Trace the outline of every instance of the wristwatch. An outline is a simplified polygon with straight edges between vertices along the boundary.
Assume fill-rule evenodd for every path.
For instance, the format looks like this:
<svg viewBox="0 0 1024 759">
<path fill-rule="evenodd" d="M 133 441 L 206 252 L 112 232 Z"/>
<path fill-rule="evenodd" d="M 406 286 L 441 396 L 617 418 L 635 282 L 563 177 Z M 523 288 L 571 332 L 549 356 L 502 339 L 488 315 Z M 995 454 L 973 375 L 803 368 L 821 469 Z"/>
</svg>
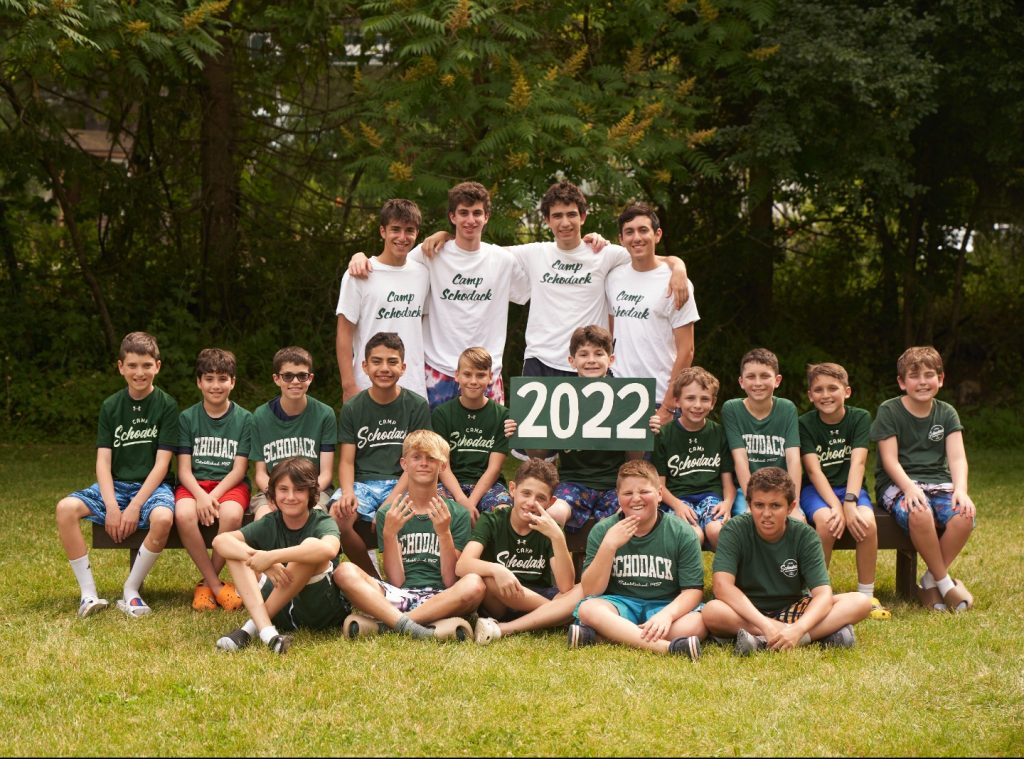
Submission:
<svg viewBox="0 0 1024 759">
<path fill-rule="evenodd" d="M 844 502 L 857 502 L 858 498 L 857 494 L 848 492 L 844 497 Z"/>
</svg>

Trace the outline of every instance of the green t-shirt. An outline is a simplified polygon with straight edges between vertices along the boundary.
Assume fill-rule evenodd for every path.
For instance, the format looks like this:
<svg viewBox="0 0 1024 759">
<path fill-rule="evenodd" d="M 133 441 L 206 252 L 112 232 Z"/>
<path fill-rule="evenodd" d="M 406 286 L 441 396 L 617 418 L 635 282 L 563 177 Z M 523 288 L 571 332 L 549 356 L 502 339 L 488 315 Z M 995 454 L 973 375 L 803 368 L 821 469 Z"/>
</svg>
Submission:
<svg viewBox="0 0 1024 759">
<path fill-rule="evenodd" d="M 830 584 L 820 540 L 814 528 L 789 516 L 786 521 L 786 528 L 781 538 L 775 543 L 766 542 L 757 533 L 752 514 L 746 513 L 729 519 L 722 528 L 711 572 L 725 572 L 734 576 L 737 586 L 762 613 L 781 610 L 801 599 L 809 589 Z"/>
<path fill-rule="evenodd" d="M 403 388 L 397 398 L 388 404 L 379 404 L 370 397 L 368 389 L 360 392 L 343 406 L 339 417 L 337 441 L 341 444 L 352 444 L 356 445 L 355 468 L 355 480 L 360 482 L 398 478 L 402 472 L 400 464 L 404 439 L 411 431 L 431 428 L 429 407 L 426 400 L 412 391 Z"/>
<path fill-rule="evenodd" d="M 818 412 L 815 408 L 799 417 L 800 455 L 816 454 L 823 472 L 832 488 L 845 488 L 848 481 L 852 451 L 857 448 L 867 449 L 869 445 L 871 420 L 868 411 L 856 407 L 846 406 L 844 417 L 838 424 L 830 425 L 822 421 Z"/>
<path fill-rule="evenodd" d="M 446 440 L 451 448 L 449 466 L 459 483 L 476 483 L 486 470 L 491 453 L 509 454 L 508 440 L 504 433 L 504 422 L 509 416 L 508 408 L 489 399 L 481 409 L 471 410 L 464 407 L 457 397 L 438 406 L 433 412 L 431 418 L 433 430 Z M 505 482 L 503 475 L 499 480 Z"/>
<path fill-rule="evenodd" d="M 734 471 L 733 461 L 722 426 L 711 420 L 707 420 L 702 430 L 691 433 L 676 420 L 663 427 L 655 439 L 652 461 L 660 476 L 666 476 L 666 486 L 669 492 L 678 497 L 708 493 L 723 497 L 721 474 Z"/>
<path fill-rule="evenodd" d="M 624 596 L 653 601 L 671 601 L 684 589 L 703 589 L 703 562 L 700 544 L 689 524 L 673 515 L 659 513 L 657 522 L 651 532 L 642 537 L 634 537 L 616 551 L 607 588 L 603 594 Z M 583 567 L 584 572 L 592 562 L 608 530 L 625 516 L 619 513 L 601 520 L 592 529 L 588 537 L 586 555 Z"/>
<path fill-rule="evenodd" d="M 616 484 L 618 470 L 626 460 L 625 453 L 620 451 L 584 450 L 564 450 L 559 452 L 558 472 L 560 480 L 564 483 L 573 483 L 602 491 L 614 490 Z"/>
<path fill-rule="evenodd" d="M 178 407 L 176 401 L 162 389 L 156 387 L 142 400 L 134 400 L 125 387 L 104 400 L 99 413 L 96 447 L 112 449 L 111 473 L 114 480 L 137 483 L 144 482 L 154 466 L 158 450 L 175 451 L 178 440 Z M 173 485 L 174 478 L 170 468 L 164 481 Z"/>
<path fill-rule="evenodd" d="M 337 524 L 331 516 L 318 509 L 311 509 L 306 523 L 297 530 L 290 529 L 285 525 L 282 514 L 278 511 L 272 511 L 263 517 L 243 526 L 241 532 L 247 545 L 259 550 L 267 551 L 298 546 L 308 538 L 321 538 L 332 535 L 340 540 L 340 532 Z"/>
<path fill-rule="evenodd" d="M 921 418 L 914 416 L 904 407 L 901 396 L 882 402 L 870 431 L 870 439 L 877 442 L 893 436 L 897 438 L 899 464 L 912 480 L 927 484 L 944 484 L 952 481 L 946 456 L 946 438 L 949 434 L 963 430 L 958 414 L 950 404 L 937 399 L 933 399 L 931 412 L 927 417 Z M 877 498 L 881 501 L 881 495 L 893 482 L 884 469 L 881 456 L 877 456 L 875 477 Z"/>
<path fill-rule="evenodd" d="M 499 564 L 512 572 L 524 586 L 548 588 L 554 585 L 550 562 L 553 555 L 553 547 L 549 538 L 539 532 L 530 529 L 525 536 L 518 534 L 511 525 L 512 508 L 501 508 L 482 514 L 473 529 L 472 540 L 480 543 L 484 547 L 480 558 L 485 561 Z"/>
<path fill-rule="evenodd" d="M 401 550 L 405 579 L 402 587 L 411 589 L 424 588 L 444 589 L 444 584 L 440 567 L 440 548 L 439 541 L 429 515 L 413 515 L 397 534 Z M 451 514 L 450 530 L 456 550 L 461 552 L 470 538 L 471 522 L 468 510 L 451 500 L 445 499 Z M 386 514 L 392 508 L 389 504 L 377 511 L 375 516 L 378 546 L 384 547 L 384 526 Z"/>
<path fill-rule="evenodd" d="M 746 449 L 750 473 L 765 467 L 774 466 L 786 469 L 785 449 L 790 448 L 799 448 L 800 442 L 797 411 L 793 402 L 783 398 L 773 398 L 773 406 L 768 416 L 760 420 L 751 415 L 744 405 L 742 398 L 734 398 L 725 402 L 722 409 L 722 423 L 725 430 L 730 450 Z"/>
<path fill-rule="evenodd" d="M 336 417 L 331 407 L 307 395 L 307 405 L 303 412 L 287 420 L 281 419 L 271 406 L 272 401 L 259 406 L 253 414 L 252 431 L 251 460 L 265 462 L 268 473 L 272 471 L 276 463 L 286 458 L 298 456 L 312 461 L 319 471 L 321 450 L 333 451 L 337 441 Z"/>
<path fill-rule="evenodd" d="M 198 481 L 221 481 L 229 474 L 234 465 L 235 457 L 249 458 L 251 443 L 252 413 L 231 401 L 227 412 L 219 418 L 212 418 L 205 410 L 203 402 L 199 402 L 182 412 L 179 418 L 178 454 L 188 454 L 191 458 L 191 472 Z"/>
</svg>

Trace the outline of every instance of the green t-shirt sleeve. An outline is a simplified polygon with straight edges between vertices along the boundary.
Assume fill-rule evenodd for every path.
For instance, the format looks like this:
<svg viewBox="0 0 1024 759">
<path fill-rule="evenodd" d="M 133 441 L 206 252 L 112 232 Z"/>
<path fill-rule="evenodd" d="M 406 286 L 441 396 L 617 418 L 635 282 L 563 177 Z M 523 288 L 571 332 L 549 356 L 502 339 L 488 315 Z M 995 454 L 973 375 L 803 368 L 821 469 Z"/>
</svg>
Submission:
<svg viewBox="0 0 1024 759">
<path fill-rule="evenodd" d="M 319 443 L 322 450 L 325 445 L 332 451 L 338 442 L 337 418 L 334 412 L 330 407 L 325 405 L 323 409 L 319 439 Z"/>
<path fill-rule="evenodd" d="M 245 458 L 249 457 L 252 447 L 252 434 L 253 426 L 251 414 L 246 413 L 239 437 L 236 455 Z"/>
<path fill-rule="evenodd" d="M 723 428 L 724 428 L 728 445 L 730 450 L 741 449 L 746 449 L 746 443 L 740 433 L 740 427 L 738 417 L 738 408 L 737 399 L 731 399 L 723 405 L 721 415 Z"/>
<path fill-rule="evenodd" d="M 190 453 L 193 441 L 191 431 L 190 418 L 191 414 L 187 413 L 183 413 L 179 414 L 177 453 Z"/>
<path fill-rule="evenodd" d="M 895 416 L 887 402 L 884 402 L 879 408 L 873 423 L 870 428 L 870 440 L 877 442 L 895 436 L 897 432 Z M 895 402 L 899 402 L 898 398 Z"/>
<path fill-rule="evenodd" d="M 494 511 L 481 514 L 475 526 L 472 531 L 471 540 L 478 542 L 486 549 L 490 543 L 494 540 Z"/>
<path fill-rule="evenodd" d="M 389 505 L 378 509 L 374 518 L 377 536 L 377 545 L 383 552 L 384 542 L 384 523 L 387 511 L 390 509 L 390 503 Z"/>
<path fill-rule="evenodd" d="M 327 515 L 320 512 L 316 512 L 318 516 L 318 520 L 314 526 L 313 536 L 318 539 L 323 537 L 332 536 L 340 540 L 340 529 L 334 519 Z"/>
<path fill-rule="evenodd" d="M 701 548 L 693 531 L 687 525 L 681 530 L 677 546 L 676 567 L 676 575 L 679 589 L 703 589 L 704 584 L 703 561 Z M 667 514 L 665 518 L 670 518 Z"/>
<path fill-rule="evenodd" d="M 868 448 L 871 439 L 870 434 L 871 422 L 870 413 L 859 408 L 859 412 L 854 419 L 850 436 L 850 445 L 852 449 L 861 448 Z"/>
<path fill-rule="evenodd" d="M 161 416 L 160 427 L 158 441 L 158 450 L 165 450 L 176 451 L 180 434 L 179 419 L 179 411 L 175 401 L 168 396 L 166 405 Z"/>
<path fill-rule="evenodd" d="M 505 435 L 504 426 L 505 421 L 510 418 L 510 413 L 508 408 L 500 404 L 496 404 L 498 412 L 498 428 L 495 433 L 495 441 L 492 452 L 508 455 L 510 449 L 508 441 L 510 439 Z"/>
<path fill-rule="evenodd" d="M 355 417 L 355 410 L 351 404 L 356 400 L 354 399 L 344 405 L 340 411 L 337 426 L 337 443 L 342 444 L 356 444 L 354 417 Z"/>
<path fill-rule="evenodd" d="M 447 413 L 445 408 L 446 404 L 443 404 L 435 409 L 431 415 L 431 421 L 432 429 L 447 442 L 450 440 L 450 433 L 451 431 Z"/>
<path fill-rule="evenodd" d="M 273 531 L 271 523 L 271 518 L 267 518 L 259 519 L 249 523 L 240 528 L 242 534 L 247 545 L 258 550 L 269 550 L 273 535 Z"/>
<path fill-rule="evenodd" d="M 609 528 L 609 524 L 605 519 L 593 526 L 588 536 L 587 542 L 586 553 L 582 571 L 586 570 L 593 560 L 603 540 L 605 534 Z"/>
<path fill-rule="evenodd" d="M 735 470 L 735 463 L 725 435 L 723 430 L 721 437 L 721 473 L 733 473 Z"/>
<path fill-rule="evenodd" d="M 411 417 L 409 431 L 419 430 L 432 430 L 430 412 L 428 402 L 418 397 Z"/>
<path fill-rule="evenodd" d="M 470 538 L 471 534 L 471 522 L 468 510 L 460 506 L 452 500 L 448 500 L 448 506 L 452 514 L 451 531 L 455 548 L 461 552 Z"/>
<path fill-rule="evenodd" d="M 814 439 L 811 426 L 813 422 L 813 415 L 818 412 L 814 411 L 802 416 L 798 419 L 800 443 L 800 455 L 813 454 L 817 452 L 816 443 Z"/>
<path fill-rule="evenodd" d="M 712 573 L 723 572 L 736 576 L 738 572 L 739 550 L 739 541 L 740 535 L 739 530 L 734 527 L 734 523 L 730 520 L 723 527 L 720 533 L 718 545 L 715 552 L 712 567 Z"/>
<path fill-rule="evenodd" d="M 950 404 L 946 403 L 942 403 L 943 416 L 944 416 L 943 424 L 946 430 L 946 435 L 963 430 L 964 429 L 956 409 Z"/>
<path fill-rule="evenodd" d="M 830 580 L 825 563 L 823 550 L 819 539 L 813 528 L 808 527 L 801 531 L 801 538 L 799 548 L 799 564 L 806 587 L 810 590 L 817 587 L 830 585 Z"/>
<path fill-rule="evenodd" d="M 251 427 L 251 447 L 249 457 L 251 461 L 256 462 L 264 461 L 263 446 L 265 442 L 259 419 L 261 415 L 264 411 L 270 412 L 266 407 L 260 407 L 253 413 Z"/>
<path fill-rule="evenodd" d="M 659 476 L 667 477 L 668 472 L 667 465 L 667 460 L 666 437 L 668 433 L 663 429 L 659 434 L 655 435 L 652 456 L 652 462 Z M 669 424 L 675 423 L 670 420 Z"/>
<path fill-rule="evenodd" d="M 787 399 L 779 399 L 780 406 L 779 408 L 782 417 L 780 427 L 785 430 L 785 448 L 799 448 L 800 444 L 800 437 L 797 411 L 795 405 Z"/>
</svg>

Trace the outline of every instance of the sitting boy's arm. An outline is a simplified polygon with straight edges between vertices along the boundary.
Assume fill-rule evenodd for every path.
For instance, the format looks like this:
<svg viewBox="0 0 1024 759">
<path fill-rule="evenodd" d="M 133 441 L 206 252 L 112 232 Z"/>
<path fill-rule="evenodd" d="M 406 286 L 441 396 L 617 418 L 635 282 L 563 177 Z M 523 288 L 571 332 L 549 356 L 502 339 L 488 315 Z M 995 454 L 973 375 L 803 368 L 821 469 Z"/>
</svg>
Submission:
<svg viewBox="0 0 1024 759">
<path fill-rule="evenodd" d="M 210 493 L 211 497 L 218 501 L 221 496 L 244 481 L 248 467 L 248 459 L 244 456 L 235 456 L 231 470 L 214 488 Z M 181 467 L 179 464 L 179 479 L 181 479 Z"/>
<path fill-rule="evenodd" d="M 961 430 L 947 435 L 945 446 L 947 460 L 954 488 L 952 499 L 952 508 L 968 519 L 974 519 L 976 512 L 975 506 L 968 493 L 968 464 Z"/>
<path fill-rule="evenodd" d="M 338 555 L 340 548 L 340 541 L 335 535 L 325 535 L 321 537 L 307 537 L 299 545 L 265 551 L 258 550 L 254 552 L 247 562 L 249 567 L 256 573 L 266 572 L 272 565 L 279 564 L 286 565 L 291 562 L 306 564 L 321 565 L 325 564 Z"/>
<path fill-rule="evenodd" d="M 451 528 L 452 524 L 452 514 L 445 500 L 435 495 L 431 500 L 431 508 L 428 513 L 438 539 L 439 551 L 439 566 L 443 582 L 446 587 L 451 587 L 458 579 L 456 568 L 457 562 L 460 556 L 460 551 L 456 548 L 455 541 Z"/>
<path fill-rule="evenodd" d="M 246 543 L 243 533 L 239 530 L 219 534 L 212 540 L 212 545 L 217 554 L 226 560 L 248 561 L 251 556 L 255 553 L 255 549 Z"/>
<path fill-rule="evenodd" d="M 897 488 L 903 492 L 906 505 L 909 511 L 926 510 L 930 508 L 928 501 L 923 491 L 909 476 L 899 462 L 898 440 L 895 435 L 877 441 L 878 455 L 884 470 Z"/>
<path fill-rule="evenodd" d="M 863 486 L 868 451 L 866 447 L 853 448 L 851 453 L 850 466 L 845 493 L 859 495 Z M 868 522 L 862 515 L 857 501 L 844 501 L 843 505 L 846 527 L 857 543 L 865 538 Z"/>
<path fill-rule="evenodd" d="M 723 495 L 722 501 L 713 508 L 712 512 L 713 516 L 723 516 L 723 522 L 727 522 L 731 517 L 732 508 L 736 498 L 736 486 L 731 472 L 725 471 L 721 473 L 721 479 Z"/>
<path fill-rule="evenodd" d="M 342 492 L 340 503 L 342 510 L 350 514 L 354 512 L 358 504 L 354 491 L 354 468 L 356 452 L 356 444 L 348 443 L 340 443 L 340 452 L 338 458 L 339 462 L 338 466 L 339 486 Z"/>
<path fill-rule="evenodd" d="M 340 313 L 337 317 L 336 338 L 336 357 L 339 368 L 342 390 L 342 399 L 343 403 L 348 401 L 360 391 L 356 379 L 353 361 L 353 337 L 355 325 Z"/>
<path fill-rule="evenodd" d="M 809 453 L 802 456 L 807 477 L 817 493 L 827 505 L 831 513 L 828 519 L 828 528 L 831 535 L 837 539 L 841 537 L 845 524 L 845 518 L 843 505 L 838 498 L 821 468 L 818 453 Z"/>
<path fill-rule="evenodd" d="M 670 507 L 677 516 L 685 520 L 691 524 L 697 524 L 697 519 L 696 512 L 685 502 L 673 494 L 666 488 L 666 476 L 660 476 L 661 486 L 661 501 Z"/>
<path fill-rule="evenodd" d="M 157 451 L 154 465 L 139 489 L 121 515 L 120 531 L 122 540 L 134 533 L 137 529 L 142 507 L 165 478 L 173 456 L 172 450 L 162 449 Z"/>
<path fill-rule="evenodd" d="M 798 493 L 801 487 L 802 475 L 802 470 L 800 457 L 799 446 L 785 447 L 786 470 Z"/>
<path fill-rule="evenodd" d="M 713 573 L 712 580 L 712 589 L 715 598 L 725 603 L 748 624 L 766 632 L 781 624 L 763 615 L 736 584 L 736 576 L 728 572 L 718 571 Z"/>
<path fill-rule="evenodd" d="M 791 649 L 797 646 L 803 636 L 807 634 L 825 618 L 833 607 L 833 594 L 830 585 L 822 585 L 810 589 L 811 601 L 801 617 L 793 623 L 787 624 L 778 624 L 772 632 L 765 631 L 765 637 L 770 649 L 778 651 Z"/>
<path fill-rule="evenodd" d="M 256 492 L 266 492 L 269 486 L 269 473 L 265 461 L 255 461 L 254 478 L 254 487 Z"/>
<path fill-rule="evenodd" d="M 182 453 L 177 455 L 178 465 L 177 473 L 179 484 L 187 489 L 196 502 L 196 512 L 198 520 L 202 525 L 212 525 L 215 519 L 219 517 L 218 505 L 213 491 L 208 493 L 200 487 L 192 471 L 191 464 L 192 455 L 188 453 Z M 221 493 L 226 491 L 222 488 Z"/>
<path fill-rule="evenodd" d="M 327 451 L 321 450 L 319 454 L 319 465 L 318 488 L 320 493 L 326 492 L 330 493 L 333 489 L 333 474 L 335 454 L 334 451 Z"/>
<path fill-rule="evenodd" d="M 561 594 L 567 592 L 575 585 L 575 569 L 562 526 L 552 516 L 547 509 L 538 514 L 527 514 L 531 530 L 538 532 L 548 538 L 552 546 L 551 567 L 552 575 L 556 586 Z"/>
<path fill-rule="evenodd" d="M 121 512 L 116 497 L 112 472 L 112 448 L 100 447 L 97 449 L 96 464 L 96 476 L 97 482 L 105 508 L 106 514 L 104 525 L 104 529 L 115 542 L 120 542 L 119 534 L 120 530 Z"/>
<path fill-rule="evenodd" d="M 451 495 L 452 499 L 464 507 L 469 511 L 472 524 L 476 523 L 479 513 L 476 507 L 464 493 L 459 482 L 449 467 L 444 467 L 439 474 L 439 480 L 441 483 Z"/>
<path fill-rule="evenodd" d="M 734 466 L 734 473 L 740 490 L 746 495 L 746 487 L 751 475 L 747 453 L 745 448 L 736 448 L 732 450 Z"/>
<path fill-rule="evenodd" d="M 593 559 L 584 571 L 581 578 L 581 584 L 585 596 L 598 595 L 604 593 L 608 586 L 611 575 L 612 567 L 617 550 L 626 544 L 635 534 L 639 524 L 639 518 L 632 514 L 618 521 L 608 529 L 596 551 Z"/>
<path fill-rule="evenodd" d="M 506 454 L 498 452 L 493 452 L 489 454 L 487 467 L 468 496 L 466 505 L 469 509 L 474 523 L 478 514 L 478 504 L 491 487 L 497 482 L 502 470 L 503 465 L 506 459 Z"/>
<path fill-rule="evenodd" d="M 653 615 L 645 622 L 639 626 L 641 631 L 641 638 L 646 641 L 654 641 L 668 638 L 670 628 L 677 619 L 695 609 L 703 599 L 703 590 L 688 588 L 681 591 L 675 599 L 658 612 Z"/>
<path fill-rule="evenodd" d="M 456 573 L 459 578 L 473 572 L 483 578 L 491 578 L 496 586 L 500 597 L 505 599 L 523 595 L 524 589 L 514 573 L 497 563 L 486 561 L 481 558 L 484 546 L 480 541 L 472 540 L 466 544 L 456 564 Z"/>
</svg>

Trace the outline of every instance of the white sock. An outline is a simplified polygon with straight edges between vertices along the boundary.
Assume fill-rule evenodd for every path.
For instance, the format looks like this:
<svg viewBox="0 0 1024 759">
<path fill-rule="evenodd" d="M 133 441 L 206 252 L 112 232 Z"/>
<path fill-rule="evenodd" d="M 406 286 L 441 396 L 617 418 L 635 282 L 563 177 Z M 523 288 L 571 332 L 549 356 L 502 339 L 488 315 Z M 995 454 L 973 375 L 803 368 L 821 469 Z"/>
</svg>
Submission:
<svg viewBox="0 0 1024 759">
<path fill-rule="evenodd" d="M 874 583 L 866 584 L 858 583 L 857 588 L 857 592 L 865 595 L 870 599 L 874 597 Z"/>
<path fill-rule="evenodd" d="M 268 644 L 273 638 L 279 634 L 275 626 L 271 624 L 259 632 L 259 637 L 264 644 Z"/>
<path fill-rule="evenodd" d="M 80 586 L 81 598 L 98 598 L 98 594 L 88 557 L 88 553 L 79 558 L 74 560 L 69 560 L 70 565 Z"/>
<path fill-rule="evenodd" d="M 240 628 L 250 635 L 250 637 L 256 635 L 258 631 L 257 627 L 255 623 L 252 619 L 248 619 L 244 625 Z"/>
<path fill-rule="evenodd" d="M 922 575 L 920 583 L 922 588 L 927 589 L 936 586 L 935 580 L 930 570 L 926 570 L 924 574 Z"/>
<path fill-rule="evenodd" d="M 123 587 L 123 596 L 125 601 L 130 601 L 133 597 L 140 597 L 140 589 L 144 580 L 160 555 L 160 552 L 149 551 L 143 544 L 140 548 L 135 562 Z"/>
<path fill-rule="evenodd" d="M 943 578 L 937 580 L 936 584 L 941 595 L 944 597 L 947 592 L 953 588 L 955 584 L 948 574 Z"/>
</svg>

